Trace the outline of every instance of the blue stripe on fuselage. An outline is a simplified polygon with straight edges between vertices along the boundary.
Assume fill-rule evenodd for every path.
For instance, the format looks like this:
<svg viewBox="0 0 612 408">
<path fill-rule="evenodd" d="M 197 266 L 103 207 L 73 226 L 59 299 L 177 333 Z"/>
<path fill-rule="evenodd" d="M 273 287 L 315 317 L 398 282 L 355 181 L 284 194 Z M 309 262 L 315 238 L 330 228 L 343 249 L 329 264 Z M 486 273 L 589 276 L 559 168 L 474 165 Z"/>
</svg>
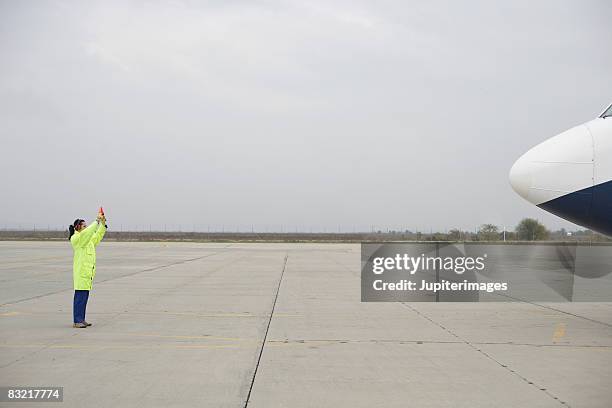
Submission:
<svg viewBox="0 0 612 408">
<path fill-rule="evenodd" d="M 605 234 L 612 236 L 612 181 L 603 183 L 568 194 L 538 205 L 541 208 L 567 220 Z"/>
</svg>

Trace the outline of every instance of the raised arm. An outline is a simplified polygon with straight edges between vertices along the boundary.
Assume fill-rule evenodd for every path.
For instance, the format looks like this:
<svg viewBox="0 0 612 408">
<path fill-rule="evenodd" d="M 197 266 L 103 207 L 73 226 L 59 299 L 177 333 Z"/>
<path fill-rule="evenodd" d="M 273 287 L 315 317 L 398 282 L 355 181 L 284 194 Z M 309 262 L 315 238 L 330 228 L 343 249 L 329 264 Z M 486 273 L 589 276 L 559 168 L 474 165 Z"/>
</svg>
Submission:
<svg viewBox="0 0 612 408">
<path fill-rule="evenodd" d="M 103 238 L 107 229 L 105 223 L 106 225 L 106 220 L 102 220 L 99 227 L 95 233 L 92 239 L 95 246 L 97 246 Z"/>
<path fill-rule="evenodd" d="M 98 229 L 99 225 L 98 221 L 94 221 L 88 226 L 80 232 L 73 234 L 70 240 L 73 248 L 82 247 L 86 245 L 92 238 Z"/>
</svg>

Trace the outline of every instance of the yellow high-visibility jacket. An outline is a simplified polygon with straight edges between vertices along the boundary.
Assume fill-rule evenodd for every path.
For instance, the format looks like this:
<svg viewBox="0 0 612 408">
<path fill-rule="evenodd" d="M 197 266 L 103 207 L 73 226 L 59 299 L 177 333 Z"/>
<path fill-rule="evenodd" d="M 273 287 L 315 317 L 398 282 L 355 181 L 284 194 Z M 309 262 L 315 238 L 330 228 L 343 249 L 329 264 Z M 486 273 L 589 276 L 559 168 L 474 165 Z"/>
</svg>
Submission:
<svg viewBox="0 0 612 408">
<path fill-rule="evenodd" d="M 75 231 L 70 240 L 74 250 L 73 269 L 74 290 L 91 290 L 93 281 L 95 275 L 96 255 L 95 248 L 102 239 L 106 231 L 106 226 L 102 223 L 94 222 L 78 233 Z"/>
</svg>

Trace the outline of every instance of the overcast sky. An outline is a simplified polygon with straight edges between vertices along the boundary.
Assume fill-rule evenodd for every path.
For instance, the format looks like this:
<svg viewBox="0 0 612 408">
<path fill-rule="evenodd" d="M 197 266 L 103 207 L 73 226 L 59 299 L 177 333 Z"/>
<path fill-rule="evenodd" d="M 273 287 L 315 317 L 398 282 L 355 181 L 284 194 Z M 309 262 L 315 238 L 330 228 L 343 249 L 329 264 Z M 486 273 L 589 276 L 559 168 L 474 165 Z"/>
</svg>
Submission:
<svg viewBox="0 0 612 408">
<path fill-rule="evenodd" d="M 473 229 L 484 222 L 512 228 L 525 215 L 538 218 L 552 228 L 573 226 L 527 203 L 512 191 L 507 178 L 512 163 L 530 147 L 572 126 L 594 118 L 612 99 L 612 6 L 608 1 L 437 1 L 419 2 L 397 1 L 289 1 L 29 2 L 4 0 L 0 2 L 0 176 L 1 198 L 0 226 L 66 226 L 77 217 L 93 218 L 99 205 L 104 204 L 112 228 L 161 228 L 247 230 L 312 230 L 343 231 L 394 228 L 446 230 L 454 227 Z"/>
</svg>

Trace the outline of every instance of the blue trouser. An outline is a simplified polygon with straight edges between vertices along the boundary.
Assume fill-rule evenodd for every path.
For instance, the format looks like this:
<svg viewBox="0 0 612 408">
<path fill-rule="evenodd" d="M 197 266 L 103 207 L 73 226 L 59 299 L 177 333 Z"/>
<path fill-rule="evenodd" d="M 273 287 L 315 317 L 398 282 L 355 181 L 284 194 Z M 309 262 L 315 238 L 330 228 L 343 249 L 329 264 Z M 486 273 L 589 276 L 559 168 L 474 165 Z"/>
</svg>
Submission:
<svg viewBox="0 0 612 408">
<path fill-rule="evenodd" d="M 73 319 L 74 323 L 81 323 L 85 321 L 86 307 L 89 295 L 89 290 L 75 290 L 74 296 L 73 309 Z"/>
</svg>

